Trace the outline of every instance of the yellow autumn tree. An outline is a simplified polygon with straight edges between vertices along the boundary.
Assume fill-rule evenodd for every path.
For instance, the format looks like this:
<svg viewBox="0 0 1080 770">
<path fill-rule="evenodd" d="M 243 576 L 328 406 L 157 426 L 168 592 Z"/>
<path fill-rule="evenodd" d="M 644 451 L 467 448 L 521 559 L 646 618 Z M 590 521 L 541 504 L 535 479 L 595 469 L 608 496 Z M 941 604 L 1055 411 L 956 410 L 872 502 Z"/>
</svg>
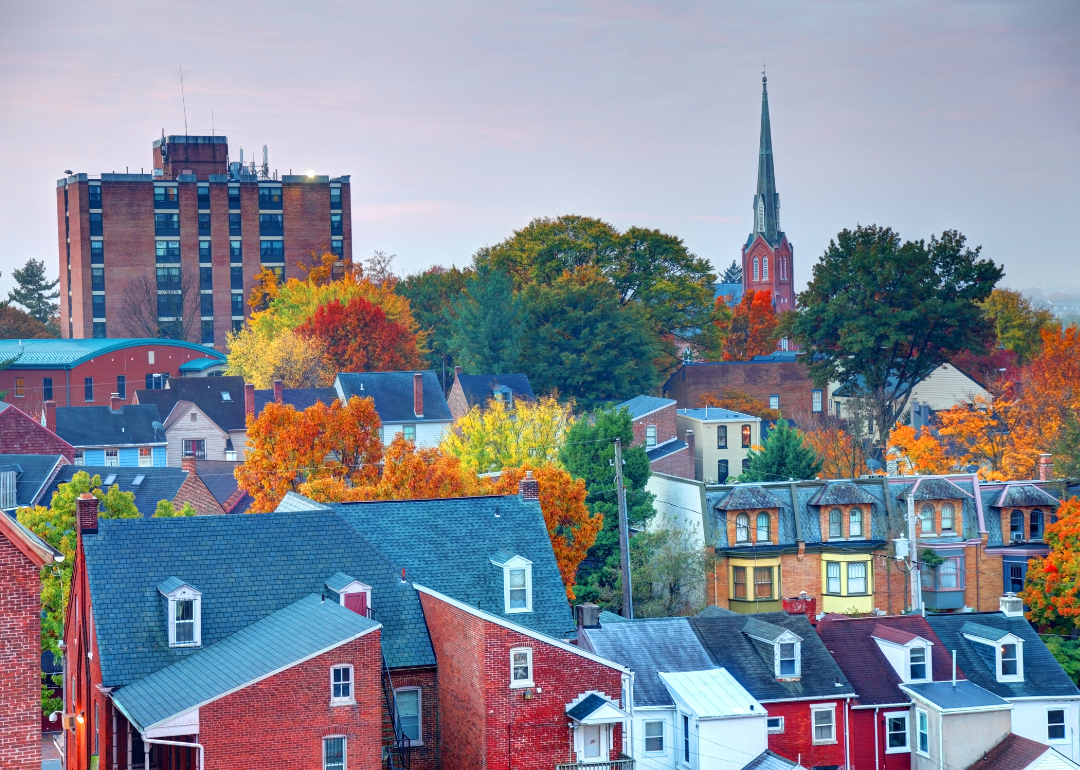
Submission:
<svg viewBox="0 0 1080 770">
<path fill-rule="evenodd" d="M 242 376 L 259 389 L 271 388 L 274 380 L 281 379 L 287 388 L 326 387 L 332 384 L 337 371 L 320 341 L 304 337 L 292 330 L 285 329 L 268 339 L 250 327 L 246 326 L 230 335 L 230 350 L 226 374 Z"/>
<path fill-rule="evenodd" d="M 901 475 L 942 474 L 950 472 L 955 463 L 947 454 L 940 441 L 927 429 L 916 430 L 910 426 L 898 425 L 889 433 L 888 444 L 890 456 L 898 461 L 898 470 Z"/>
<path fill-rule="evenodd" d="M 570 408 L 551 397 L 542 397 L 534 402 L 517 398 L 510 409 L 501 401 L 492 399 L 484 410 L 474 407 L 456 423 L 454 431 L 447 435 L 440 447 L 444 453 L 459 458 L 464 468 L 473 473 L 486 473 L 524 465 L 561 467 L 558 455 L 573 418 Z"/>
</svg>

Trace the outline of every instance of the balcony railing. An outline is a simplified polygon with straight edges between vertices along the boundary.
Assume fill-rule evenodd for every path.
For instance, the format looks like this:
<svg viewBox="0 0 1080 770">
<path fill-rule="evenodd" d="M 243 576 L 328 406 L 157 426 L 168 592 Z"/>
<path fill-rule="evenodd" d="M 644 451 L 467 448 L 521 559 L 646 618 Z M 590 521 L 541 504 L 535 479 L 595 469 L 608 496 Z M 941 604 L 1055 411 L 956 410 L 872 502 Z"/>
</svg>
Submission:
<svg viewBox="0 0 1080 770">
<path fill-rule="evenodd" d="M 555 770 L 634 770 L 635 766 L 635 760 L 624 755 L 620 755 L 618 759 L 614 760 L 594 762 L 573 762 L 556 764 Z"/>
</svg>

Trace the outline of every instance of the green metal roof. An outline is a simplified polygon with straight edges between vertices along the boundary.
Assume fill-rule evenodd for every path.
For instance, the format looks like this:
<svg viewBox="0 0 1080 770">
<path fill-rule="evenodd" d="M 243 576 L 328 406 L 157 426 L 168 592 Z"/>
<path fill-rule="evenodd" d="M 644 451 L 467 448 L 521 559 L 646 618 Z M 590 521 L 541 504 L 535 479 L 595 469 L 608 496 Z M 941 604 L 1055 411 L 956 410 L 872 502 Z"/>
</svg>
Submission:
<svg viewBox="0 0 1080 770">
<path fill-rule="evenodd" d="M 140 732 L 352 640 L 380 627 L 377 623 L 331 601 L 322 601 L 319 595 L 312 594 L 173 664 L 119 689 L 112 698 Z"/>
<path fill-rule="evenodd" d="M 211 367 L 220 365 L 225 362 L 219 358 L 212 358 L 204 357 L 190 360 L 182 364 L 179 368 L 180 371 L 202 371 Z"/>
<path fill-rule="evenodd" d="M 88 360 L 105 354 L 139 346 L 176 347 L 199 352 L 204 356 L 223 361 L 224 357 L 219 353 L 202 345 L 174 340 L 155 338 L 92 338 L 88 339 L 12 339 L 0 340 L 0 361 L 19 357 L 9 368 L 15 369 L 42 368 L 70 369 Z"/>
</svg>

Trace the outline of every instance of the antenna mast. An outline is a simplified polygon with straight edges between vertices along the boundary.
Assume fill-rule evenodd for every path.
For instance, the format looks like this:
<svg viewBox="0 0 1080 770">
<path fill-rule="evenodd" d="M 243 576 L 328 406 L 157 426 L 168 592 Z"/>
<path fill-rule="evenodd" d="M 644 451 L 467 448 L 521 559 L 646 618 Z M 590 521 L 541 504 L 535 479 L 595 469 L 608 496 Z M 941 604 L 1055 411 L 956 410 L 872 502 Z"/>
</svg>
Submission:
<svg viewBox="0 0 1080 770">
<path fill-rule="evenodd" d="M 182 98 L 184 118 L 185 128 L 185 136 L 189 135 L 188 134 L 188 127 L 186 115 L 186 97 L 184 89 L 183 77 L 182 72 L 182 63 L 180 63 L 180 75 L 182 91 Z"/>
</svg>

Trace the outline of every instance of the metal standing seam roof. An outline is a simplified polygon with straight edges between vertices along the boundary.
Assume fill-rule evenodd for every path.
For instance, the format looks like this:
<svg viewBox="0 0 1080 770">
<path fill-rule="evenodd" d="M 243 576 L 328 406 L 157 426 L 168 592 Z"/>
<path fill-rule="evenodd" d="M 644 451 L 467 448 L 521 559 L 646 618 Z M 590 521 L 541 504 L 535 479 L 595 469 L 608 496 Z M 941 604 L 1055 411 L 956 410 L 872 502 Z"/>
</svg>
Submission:
<svg viewBox="0 0 1080 770">
<path fill-rule="evenodd" d="M 998 708 L 1002 709 L 1011 708 L 1011 704 L 997 695 L 967 679 L 958 679 L 955 683 L 948 681 L 939 681 L 917 684 L 902 684 L 900 688 L 945 711 L 961 711 L 973 709 Z"/>
<path fill-rule="evenodd" d="M 383 423 L 449 422 L 453 420 L 447 401 L 437 377 L 433 371 L 413 372 L 393 372 L 339 373 L 335 381 L 335 389 L 339 399 L 346 400 L 353 396 L 372 397 L 377 412 Z M 416 416 L 414 409 L 414 399 L 413 382 L 414 374 L 422 374 L 424 416 Z"/>
<path fill-rule="evenodd" d="M 180 371 L 203 371 L 209 368 L 223 364 L 225 360 L 214 358 L 204 357 L 192 359 L 182 364 L 179 368 Z"/>
<path fill-rule="evenodd" d="M 688 446 L 684 441 L 675 439 L 656 445 L 651 448 L 646 448 L 646 453 L 651 463 L 684 449 Z"/>
<path fill-rule="evenodd" d="M 690 708 L 699 719 L 713 719 L 748 716 L 765 715 L 767 710 L 723 668 L 713 668 L 709 670 L 673 672 L 658 672 L 660 679 L 682 704 Z"/>
<path fill-rule="evenodd" d="M 0 361 L 19 356 L 18 360 L 11 364 L 10 369 L 51 368 L 70 369 L 93 358 L 109 353 L 139 346 L 150 346 L 158 348 L 176 347 L 199 352 L 205 357 L 214 357 L 223 362 L 225 357 L 214 350 L 194 343 L 156 338 L 152 339 L 136 338 L 89 338 L 85 339 L 44 339 L 0 340 Z"/>
<path fill-rule="evenodd" d="M 113 699 L 140 732 L 382 627 L 378 623 L 314 594 L 284 607 L 227 637 L 141 679 L 122 687 L 113 694 Z"/>
</svg>

